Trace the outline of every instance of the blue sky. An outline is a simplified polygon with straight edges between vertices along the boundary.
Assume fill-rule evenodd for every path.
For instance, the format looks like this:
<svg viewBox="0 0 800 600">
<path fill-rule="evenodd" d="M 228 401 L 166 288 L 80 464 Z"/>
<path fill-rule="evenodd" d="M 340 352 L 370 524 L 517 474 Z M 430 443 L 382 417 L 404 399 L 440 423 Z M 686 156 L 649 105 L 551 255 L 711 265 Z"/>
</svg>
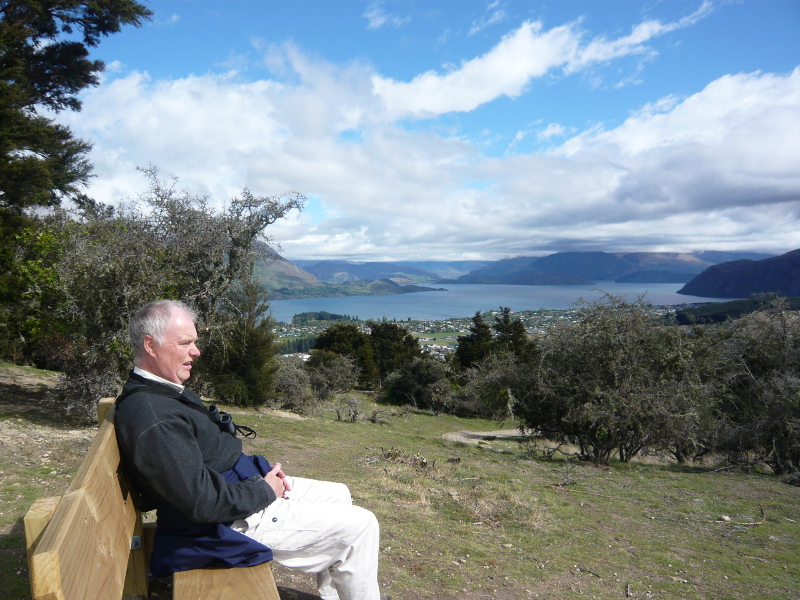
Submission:
<svg viewBox="0 0 800 600">
<path fill-rule="evenodd" d="M 646 251 L 749 250 L 780 253 L 800 247 L 800 3 L 793 1 L 512 1 L 385 1 L 154 0 L 146 3 L 155 13 L 152 23 L 108 37 L 92 54 L 108 64 L 102 84 L 83 93 L 84 111 L 57 116 L 93 144 L 95 175 L 89 193 L 113 204 L 144 191 L 145 183 L 136 166 L 156 165 L 163 176 L 176 176 L 184 189 L 222 203 L 248 186 L 258 196 L 297 191 L 309 197 L 306 209 L 267 230 L 286 257 L 295 259 L 408 260 L 495 259 L 568 250 Z"/>
</svg>

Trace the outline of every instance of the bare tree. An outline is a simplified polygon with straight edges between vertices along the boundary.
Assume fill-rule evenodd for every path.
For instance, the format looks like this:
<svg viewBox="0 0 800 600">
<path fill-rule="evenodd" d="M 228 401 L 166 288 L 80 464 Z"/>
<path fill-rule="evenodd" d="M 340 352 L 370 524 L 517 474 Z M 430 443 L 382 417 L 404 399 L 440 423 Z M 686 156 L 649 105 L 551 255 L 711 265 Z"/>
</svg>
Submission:
<svg viewBox="0 0 800 600">
<path fill-rule="evenodd" d="M 220 210 L 214 209 L 207 197 L 195 197 L 177 189 L 177 179 L 160 180 L 154 166 L 143 170 L 149 184 L 148 191 L 114 209 L 91 205 L 76 213 L 59 211 L 45 220 L 43 227 L 59 239 L 54 280 L 37 292 L 41 309 L 49 314 L 46 326 L 51 337 L 57 335 L 64 339 L 60 367 L 63 373 L 61 396 L 89 413 L 99 395 L 115 394 L 131 361 L 126 327 L 131 314 L 146 302 L 160 298 L 180 299 L 198 310 L 201 344 L 224 340 L 236 313 L 228 304 L 228 291 L 235 282 L 250 282 L 257 253 L 255 239 L 270 240 L 264 237 L 265 228 L 304 204 L 300 194 L 260 197 L 245 189 L 240 196 L 233 198 Z"/>
</svg>

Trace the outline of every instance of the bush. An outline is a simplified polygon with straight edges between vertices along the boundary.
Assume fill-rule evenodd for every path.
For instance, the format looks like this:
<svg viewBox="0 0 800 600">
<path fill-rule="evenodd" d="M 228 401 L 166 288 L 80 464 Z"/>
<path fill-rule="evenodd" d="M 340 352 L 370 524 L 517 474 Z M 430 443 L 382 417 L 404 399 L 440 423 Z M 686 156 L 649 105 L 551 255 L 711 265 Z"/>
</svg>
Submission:
<svg viewBox="0 0 800 600">
<path fill-rule="evenodd" d="M 312 393 L 309 373 L 305 367 L 304 362 L 298 358 L 284 358 L 279 361 L 275 382 L 275 397 L 273 401 L 274 406 L 302 412 L 307 412 L 313 410 L 314 404 L 314 397 Z"/>
<path fill-rule="evenodd" d="M 409 404 L 421 409 L 427 409 L 433 411 L 436 415 L 452 406 L 454 398 L 453 388 L 448 378 L 448 369 L 446 363 L 432 357 L 421 357 L 406 363 L 398 370 L 392 373 L 387 377 L 380 395 L 383 400 L 390 403 L 401 405 Z"/>
<path fill-rule="evenodd" d="M 724 373 L 725 393 L 721 407 L 724 418 L 720 449 L 727 452 L 735 460 L 751 458 L 766 463 L 776 474 L 789 475 L 800 471 L 800 347 L 800 313 L 788 311 L 785 300 L 775 299 L 766 311 L 753 313 L 726 325 L 727 349 L 726 369 Z"/>
<path fill-rule="evenodd" d="M 332 395 L 350 392 L 358 381 L 359 373 L 359 368 L 355 361 L 352 357 L 338 354 L 328 350 L 312 350 L 310 360 L 305 364 L 309 374 L 310 384 L 318 404 L 325 403 Z"/>
</svg>

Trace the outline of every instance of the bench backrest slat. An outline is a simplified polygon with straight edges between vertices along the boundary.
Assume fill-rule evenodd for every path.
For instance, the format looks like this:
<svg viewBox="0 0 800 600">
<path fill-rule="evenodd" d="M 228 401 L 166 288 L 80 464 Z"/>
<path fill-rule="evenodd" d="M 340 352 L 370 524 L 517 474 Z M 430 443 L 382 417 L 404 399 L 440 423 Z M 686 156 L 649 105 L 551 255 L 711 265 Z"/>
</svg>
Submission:
<svg viewBox="0 0 800 600">
<path fill-rule="evenodd" d="M 138 514 L 122 466 L 112 421 L 106 420 L 101 426 L 73 481 L 36 546 L 31 560 L 33 596 L 34 600 L 76 600 L 121 598 L 132 537 Z"/>
</svg>

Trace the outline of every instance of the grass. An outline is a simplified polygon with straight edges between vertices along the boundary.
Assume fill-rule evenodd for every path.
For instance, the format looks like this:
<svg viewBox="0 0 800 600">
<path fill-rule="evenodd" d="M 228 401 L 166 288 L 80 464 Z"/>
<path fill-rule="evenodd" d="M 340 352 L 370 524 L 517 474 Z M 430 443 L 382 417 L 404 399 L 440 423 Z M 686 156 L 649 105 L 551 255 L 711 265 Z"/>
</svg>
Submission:
<svg viewBox="0 0 800 600">
<path fill-rule="evenodd" d="M 602 468 L 559 460 L 532 459 L 524 446 L 499 439 L 481 447 L 443 440 L 444 433 L 463 430 L 489 431 L 501 428 L 495 422 L 413 412 L 392 416 L 384 423 L 334 421 L 328 413 L 299 421 L 265 412 L 244 411 L 235 418 L 259 431 L 259 438 L 245 442 L 247 451 L 262 453 L 292 474 L 347 482 L 356 502 L 374 511 L 382 527 L 381 581 L 383 592 L 405 600 L 494 598 L 500 600 L 536 598 L 782 599 L 800 597 L 800 490 L 765 474 L 691 468 L 642 461 Z M 0 599 L 29 599 L 21 519 L 35 497 L 64 493 L 93 432 L 91 427 L 76 435 L 39 443 L 32 432 L 30 443 L 0 455 Z M 2 421 L 3 431 L 36 426 L 24 416 Z M 369 400 L 362 397 L 368 415 Z"/>
<path fill-rule="evenodd" d="M 347 482 L 357 502 L 373 510 L 383 526 L 381 580 L 390 595 L 405 598 L 681 598 L 800 598 L 800 488 L 785 485 L 773 476 L 758 473 L 720 472 L 647 462 L 618 464 L 606 469 L 555 460 L 532 460 L 519 444 L 493 441 L 488 449 L 442 440 L 445 432 L 463 430 L 489 431 L 499 428 L 495 422 L 411 413 L 404 417 L 391 417 L 389 424 L 347 423 L 321 419 L 288 422 L 268 416 L 240 416 L 260 432 L 281 431 L 280 435 L 259 437 L 250 449 L 281 461 L 288 473 Z"/>
</svg>

